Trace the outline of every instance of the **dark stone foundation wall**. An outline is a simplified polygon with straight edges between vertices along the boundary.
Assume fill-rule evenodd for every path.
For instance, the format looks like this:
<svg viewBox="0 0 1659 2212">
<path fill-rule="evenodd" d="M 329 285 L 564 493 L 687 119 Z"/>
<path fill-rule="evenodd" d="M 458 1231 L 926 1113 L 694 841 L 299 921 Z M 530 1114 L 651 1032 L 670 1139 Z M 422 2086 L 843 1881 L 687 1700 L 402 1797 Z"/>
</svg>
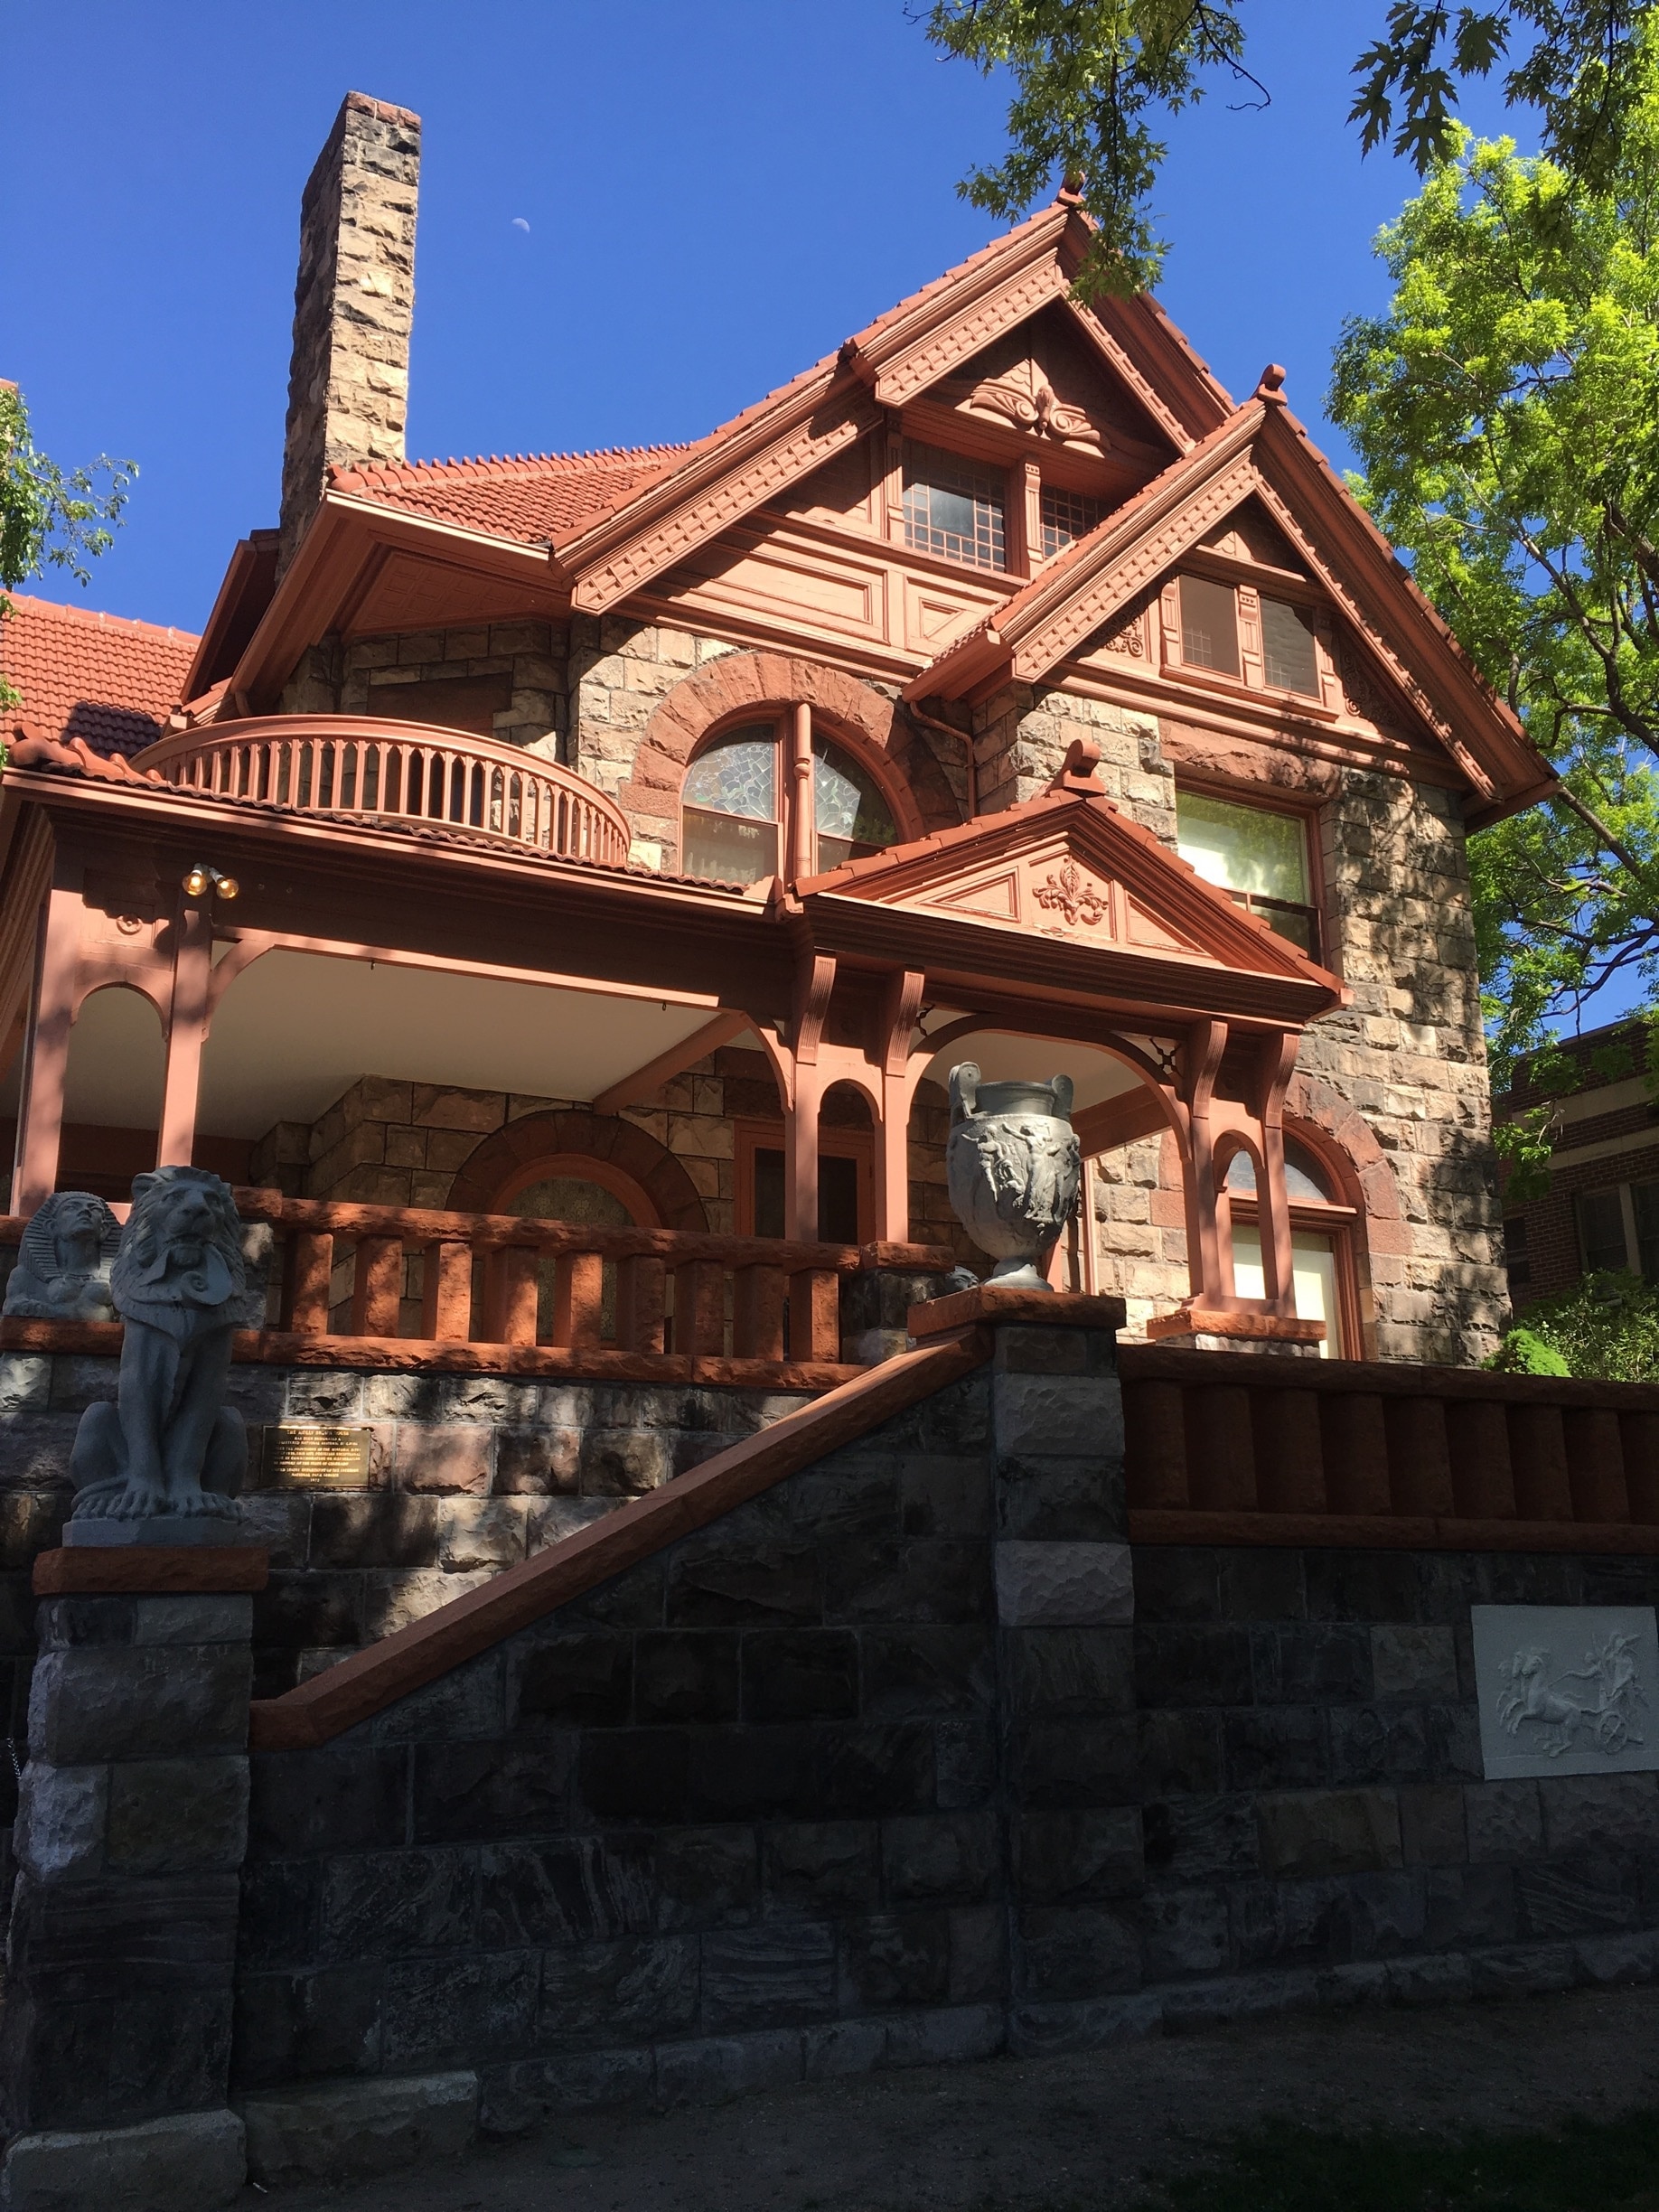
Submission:
<svg viewBox="0 0 1659 2212">
<path fill-rule="evenodd" d="M 241 1512 L 247 1534 L 270 1547 L 271 1579 L 255 1603 L 255 1695 L 272 1696 L 413 1619 L 807 1401 L 804 1396 L 745 1389 L 538 1382 L 488 1376 L 443 1376 L 237 1364 L 230 1392 L 249 1426 L 250 1476 Z M 117 1357 L 0 1354 L 0 1658 L 10 1733 L 23 1759 L 35 1628 L 28 1572 L 37 1553 L 57 1542 L 71 1501 L 66 1466 L 81 1410 L 116 1394 Z M 264 1431 L 277 1422 L 365 1425 L 371 1430 L 370 1488 L 326 1490 L 263 1487 Z M 15 1792 L 10 1760 L 0 1756 L 0 1829 L 9 1825 Z"/>
<path fill-rule="evenodd" d="M 1348 2003 L 1495 1994 L 1659 1974 L 1659 1775 L 1483 1782 L 1469 1624 L 1470 1604 L 1650 1605 L 1659 1594 L 1659 1560 L 1625 1557 L 1139 1547 L 1135 1553 L 1134 1744 L 1122 1740 L 1119 1772 L 1076 1782 L 1139 1797 L 1145 1890 L 1098 1924 L 1098 1968 L 1110 1972 L 1116 1923 L 1124 1984 L 1155 1983 L 1167 2026 L 1285 2002 Z"/>
<path fill-rule="evenodd" d="M 986 1370 L 575 1601 L 320 1749 L 256 1755 L 233 2065 L 241 2090 L 475 2068 L 486 2128 L 511 2132 L 572 2105 L 709 2097 L 763 2085 L 995 2051 L 1068 2048 L 1283 2007 L 1423 2001 L 1659 1974 L 1659 1777 L 1481 1781 L 1467 1633 L 1470 1601 L 1646 1602 L 1655 1594 L 1654 1561 L 1504 1555 L 1136 1550 L 1136 1616 L 1050 1625 L 1020 1577 L 1040 1553 L 1111 1554 L 1123 1516 L 1109 1337 L 1010 1328 Z"/>
</svg>

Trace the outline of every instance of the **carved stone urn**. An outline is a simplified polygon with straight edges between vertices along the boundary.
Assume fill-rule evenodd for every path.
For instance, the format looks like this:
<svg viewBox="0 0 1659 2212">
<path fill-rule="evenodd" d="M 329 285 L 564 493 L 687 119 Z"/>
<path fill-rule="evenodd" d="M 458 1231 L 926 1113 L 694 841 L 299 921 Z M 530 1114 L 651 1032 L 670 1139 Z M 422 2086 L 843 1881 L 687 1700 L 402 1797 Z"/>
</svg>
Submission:
<svg viewBox="0 0 1659 2212">
<path fill-rule="evenodd" d="M 996 1262 L 989 1279 L 994 1286 L 1049 1290 L 1044 1270 L 1077 1204 L 1081 1176 L 1080 1143 L 1069 1120 L 1073 1091 L 1073 1080 L 981 1082 L 979 1065 L 964 1062 L 950 1073 L 951 1124 L 947 1152 L 948 1189 L 952 1207 L 971 1237 Z"/>
</svg>

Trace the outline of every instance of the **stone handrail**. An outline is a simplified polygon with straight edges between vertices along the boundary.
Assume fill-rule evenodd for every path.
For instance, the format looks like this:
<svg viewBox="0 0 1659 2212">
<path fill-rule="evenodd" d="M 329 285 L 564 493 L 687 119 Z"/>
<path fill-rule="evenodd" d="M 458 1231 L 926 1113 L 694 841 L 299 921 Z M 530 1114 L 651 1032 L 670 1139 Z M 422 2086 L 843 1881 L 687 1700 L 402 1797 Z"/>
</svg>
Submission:
<svg viewBox="0 0 1659 2212">
<path fill-rule="evenodd" d="M 627 861 L 631 834 L 626 819 L 612 800 L 570 771 L 516 746 L 465 732 L 370 716 L 294 715 L 248 718 L 209 726 L 162 739 L 136 757 L 133 765 L 187 789 L 313 812 L 387 820 L 432 822 L 561 856 L 617 865 Z"/>
<path fill-rule="evenodd" d="M 1616 1532 L 1659 1531 L 1659 1386 L 1513 1374 L 1443 1366 L 1318 1360 L 1120 1345 L 1131 1534 L 1143 1541 L 1249 1543 L 1348 1542 L 1409 1547 L 1467 1541 L 1506 1547 L 1628 1548 L 1611 1541 Z"/>
</svg>

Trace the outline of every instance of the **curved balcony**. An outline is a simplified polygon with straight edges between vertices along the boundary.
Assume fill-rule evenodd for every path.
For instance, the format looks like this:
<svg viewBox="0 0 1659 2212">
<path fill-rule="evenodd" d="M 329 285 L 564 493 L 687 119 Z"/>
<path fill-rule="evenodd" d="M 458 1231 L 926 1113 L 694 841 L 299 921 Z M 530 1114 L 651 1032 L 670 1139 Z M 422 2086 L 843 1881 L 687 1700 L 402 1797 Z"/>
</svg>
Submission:
<svg viewBox="0 0 1659 2212">
<path fill-rule="evenodd" d="M 319 813 L 385 820 L 436 823 L 562 857 L 619 864 L 626 861 L 631 839 L 628 820 L 612 800 L 569 771 L 518 747 L 458 730 L 370 717 L 297 715 L 242 719 L 182 733 L 147 747 L 132 764 L 187 789 Z"/>
</svg>

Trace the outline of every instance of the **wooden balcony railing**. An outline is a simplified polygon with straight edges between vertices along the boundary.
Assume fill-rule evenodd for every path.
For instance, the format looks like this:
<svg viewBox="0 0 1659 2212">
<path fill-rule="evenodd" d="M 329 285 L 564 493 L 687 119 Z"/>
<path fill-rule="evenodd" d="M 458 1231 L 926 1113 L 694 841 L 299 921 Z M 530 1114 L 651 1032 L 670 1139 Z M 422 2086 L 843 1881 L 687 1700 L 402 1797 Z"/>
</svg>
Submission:
<svg viewBox="0 0 1659 2212">
<path fill-rule="evenodd" d="M 137 755 L 133 764 L 189 789 L 313 812 L 436 823 L 561 856 L 620 865 L 629 856 L 630 832 L 625 816 L 607 796 L 567 770 L 520 748 L 464 732 L 370 717 L 296 715 L 243 719 L 166 737 Z"/>
<path fill-rule="evenodd" d="M 1448 1367 L 1255 1356 L 1124 1344 L 1120 1348 L 1131 1539 L 1182 1542 L 1356 1542 L 1411 1548 L 1445 1543 L 1659 1550 L 1659 1387 L 1526 1376 Z"/>
<path fill-rule="evenodd" d="M 955 1264 L 948 1248 L 881 1243 L 860 1247 L 648 1229 L 589 1227 L 534 1219 L 288 1198 L 267 1190 L 241 1188 L 235 1195 L 242 1220 L 272 1227 L 264 1329 L 248 1332 L 239 1353 L 264 1360 L 395 1367 L 499 1367 L 521 1373 L 560 1373 L 574 1363 L 623 1379 L 670 1381 L 730 1366 L 733 1380 L 833 1382 L 852 1370 L 842 1363 L 840 1291 L 845 1279 L 872 1271 L 940 1276 Z M 14 1348 L 64 1348 L 117 1338 L 116 1328 L 13 1320 L 0 1328 L 0 1341 Z M 0 1217 L 0 1248 L 19 1242 L 23 1221 Z"/>
</svg>

